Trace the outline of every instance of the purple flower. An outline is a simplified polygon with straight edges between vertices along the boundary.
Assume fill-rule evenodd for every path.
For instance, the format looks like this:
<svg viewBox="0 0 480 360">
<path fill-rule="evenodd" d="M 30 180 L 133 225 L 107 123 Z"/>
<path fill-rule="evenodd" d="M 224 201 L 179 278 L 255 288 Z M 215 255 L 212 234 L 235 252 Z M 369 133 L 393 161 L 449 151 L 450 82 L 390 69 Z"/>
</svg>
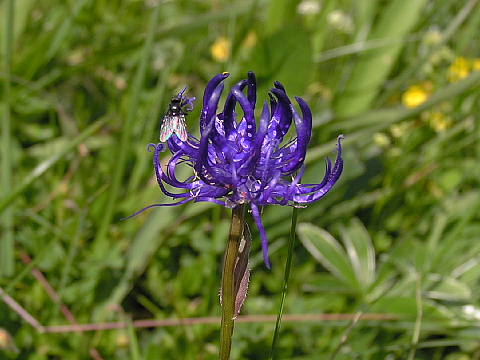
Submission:
<svg viewBox="0 0 480 360">
<path fill-rule="evenodd" d="M 303 99 L 295 97 L 301 111 L 300 115 L 291 102 L 282 84 L 276 81 L 269 94 L 270 102 L 265 101 L 258 125 L 254 113 L 256 103 L 256 80 L 253 72 L 248 72 L 248 78 L 239 82 L 232 87 L 226 99 L 223 111 L 217 112 L 219 102 L 224 86 L 223 81 L 228 77 L 229 73 L 218 74 L 210 80 L 205 89 L 200 124 L 200 140 L 189 134 L 187 141 L 181 141 L 174 133 L 167 141 L 168 147 L 173 155 L 164 170 L 161 166 L 159 156 L 166 147 L 163 143 L 147 145 L 149 150 L 154 149 L 153 162 L 158 183 L 162 191 L 168 196 L 180 201 L 168 204 L 153 204 L 137 212 L 133 216 L 151 207 L 180 205 L 189 202 L 210 202 L 231 208 L 248 202 L 260 234 L 265 265 L 270 268 L 267 237 L 261 218 L 260 207 L 272 204 L 293 206 L 309 204 L 322 198 L 330 191 L 341 175 L 343 167 L 340 142 L 342 136 L 338 137 L 338 153 L 334 166 L 327 158 L 325 178 L 318 184 L 301 184 L 307 147 L 312 134 L 312 116 L 310 108 Z M 193 175 L 184 181 L 177 179 L 175 170 L 183 162 L 193 167 Z M 293 121 L 295 125 L 296 137 L 284 144 L 283 141 Z M 182 104 L 192 104 L 192 99 L 187 97 L 181 92 Z M 165 184 L 182 191 L 174 193 L 166 189 Z M 243 116 L 237 116 L 237 103 L 243 112 Z"/>
</svg>

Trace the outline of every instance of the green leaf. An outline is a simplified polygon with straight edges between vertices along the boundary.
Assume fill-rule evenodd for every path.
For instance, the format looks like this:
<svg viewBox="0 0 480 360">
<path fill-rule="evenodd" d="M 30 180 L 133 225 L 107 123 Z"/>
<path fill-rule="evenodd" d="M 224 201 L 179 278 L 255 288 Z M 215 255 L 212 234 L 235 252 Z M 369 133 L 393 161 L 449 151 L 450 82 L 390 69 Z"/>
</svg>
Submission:
<svg viewBox="0 0 480 360">
<path fill-rule="evenodd" d="M 472 296 L 472 291 L 470 287 L 464 283 L 454 278 L 450 277 L 445 277 L 441 278 L 435 274 L 429 274 L 427 280 L 438 284 L 427 292 L 427 297 L 434 299 L 450 301 L 469 301 Z"/>
<path fill-rule="evenodd" d="M 302 243 L 312 256 L 334 275 L 339 279 L 357 290 L 361 290 L 362 288 L 358 281 L 353 267 L 347 254 L 338 241 L 329 233 L 325 230 L 310 224 L 303 223 L 298 226 L 299 237 Z"/>
<path fill-rule="evenodd" d="M 355 271 L 358 280 L 365 288 L 372 284 L 375 279 L 375 253 L 370 236 L 361 222 L 357 219 L 353 219 L 347 227 L 341 227 L 341 236 L 351 262 Z"/>
</svg>

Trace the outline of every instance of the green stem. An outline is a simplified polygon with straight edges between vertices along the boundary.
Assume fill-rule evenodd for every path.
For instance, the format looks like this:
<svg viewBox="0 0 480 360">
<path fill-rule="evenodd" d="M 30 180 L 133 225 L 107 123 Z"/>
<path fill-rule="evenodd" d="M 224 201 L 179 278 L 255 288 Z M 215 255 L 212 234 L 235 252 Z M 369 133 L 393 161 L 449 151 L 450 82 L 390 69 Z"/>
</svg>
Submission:
<svg viewBox="0 0 480 360">
<path fill-rule="evenodd" d="M 276 322 L 272 344 L 271 354 L 270 359 L 273 360 L 275 355 L 275 350 L 279 335 L 280 326 L 282 318 L 283 311 L 285 299 L 288 287 L 288 283 L 290 275 L 293 255 L 293 250 L 296 238 L 296 229 L 298 210 L 295 206 L 292 211 L 292 217 L 288 248 L 288 251 L 285 268 L 282 295 L 278 314 Z"/>
<path fill-rule="evenodd" d="M 5 2 L 4 15 L 5 13 L 4 22 L 5 25 L 3 42 L 4 46 L 3 50 L 4 56 L 4 71 L 6 76 L 3 88 L 3 108 L 2 135 L 1 140 L 2 144 L 1 153 L 2 160 L 1 173 L 1 184 L 4 197 L 12 191 L 12 187 L 11 129 L 11 70 L 13 39 L 14 17 L 14 4 L 13 0 L 9 0 Z M 5 276 L 12 276 L 14 269 L 14 247 L 13 224 L 13 210 L 11 208 L 3 214 L 2 222 L 3 234 L 0 244 L 0 273 Z"/>
<path fill-rule="evenodd" d="M 365 312 L 361 309 L 354 314 L 354 316 L 344 331 L 340 339 L 339 343 L 333 352 L 330 358 L 330 360 L 335 360 L 340 351 L 346 343 L 353 329 L 356 325 L 364 313 Z"/>
<path fill-rule="evenodd" d="M 416 290 L 416 319 L 413 333 L 412 338 L 411 345 L 408 357 L 408 360 L 412 360 L 416 358 L 415 357 L 416 350 L 418 346 L 423 316 L 423 312 L 422 289 L 422 281 L 421 274 L 417 273 Z"/>
<path fill-rule="evenodd" d="M 228 360 L 230 357 L 230 353 L 234 326 L 235 308 L 234 277 L 235 266 L 238 255 L 240 242 L 245 224 L 245 205 L 240 205 L 232 209 L 232 217 L 228 242 L 225 253 L 222 280 L 222 315 L 220 341 L 220 360 Z"/>
</svg>

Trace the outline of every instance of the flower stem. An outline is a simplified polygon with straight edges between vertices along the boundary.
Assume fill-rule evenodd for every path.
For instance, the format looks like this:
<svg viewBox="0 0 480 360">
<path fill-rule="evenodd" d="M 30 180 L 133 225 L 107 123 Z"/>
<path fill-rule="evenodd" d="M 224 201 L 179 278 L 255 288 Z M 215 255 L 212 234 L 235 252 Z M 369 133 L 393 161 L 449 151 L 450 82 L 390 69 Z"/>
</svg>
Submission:
<svg viewBox="0 0 480 360">
<path fill-rule="evenodd" d="M 11 73 L 13 45 L 14 31 L 14 0 L 9 0 L 4 2 L 5 6 L 3 7 L 4 15 L 3 41 L 3 61 L 0 61 L 0 67 L 2 64 L 5 74 L 5 80 L 0 88 L 3 94 L 2 98 L 3 118 L 1 122 L 1 154 L 2 160 L 0 174 L 0 181 L 2 188 L 2 197 L 5 199 L 12 190 L 12 134 L 11 128 L 12 122 L 12 112 L 11 106 L 12 102 L 11 87 Z M 8 209 L 2 216 L 0 220 L 0 226 L 4 229 L 0 242 L 0 274 L 4 276 L 11 276 L 14 272 L 14 235 L 13 228 L 14 222 L 12 209 Z"/>
<path fill-rule="evenodd" d="M 283 287 L 282 292 L 279 310 L 276 321 L 270 357 L 271 360 L 274 360 L 275 356 L 276 348 L 278 341 L 283 312 L 284 304 L 288 287 L 288 283 L 290 275 L 292 263 L 293 254 L 293 250 L 296 238 L 296 228 L 298 213 L 298 208 L 293 207 L 290 234 L 288 244 L 288 251 L 286 263 L 285 267 Z"/>
<path fill-rule="evenodd" d="M 228 360 L 230 357 L 230 352 L 234 326 L 235 308 L 234 277 L 235 264 L 238 256 L 240 242 L 245 224 L 245 205 L 242 204 L 232 209 L 232 217 L 229 236 L 224 258 L 224 264 L 222 278 L 222 315 L 220 341 L 220 360 Z"/>
</svg>

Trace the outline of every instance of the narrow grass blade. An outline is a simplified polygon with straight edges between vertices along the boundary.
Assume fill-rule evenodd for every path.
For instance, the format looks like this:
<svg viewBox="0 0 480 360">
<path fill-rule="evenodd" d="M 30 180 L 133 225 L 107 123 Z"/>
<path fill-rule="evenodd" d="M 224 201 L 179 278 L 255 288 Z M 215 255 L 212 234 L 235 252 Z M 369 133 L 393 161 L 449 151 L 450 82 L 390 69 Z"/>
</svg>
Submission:
<svg viewBox="0 0 480 360">
<path fill-rule="evenodd" d="M 128 323 L 128 336 L 130 340 L 129 342 L 130 344 L 130 349 L 131 359 L 134 360 L 141 360 L 142 358 L 138 341 L 135 328 L 131 320 L 129 318 Z"/>
<path fill-rule="evenodd" d="M 274 332 L 270 359 L 273 360 L 275 357 L 276 351 L 279 335 L 282 318 L 285 299 L 288 287 L 288 283 L 290 275 L 292 263 L 293 253 L 296 237 L 296 229 L 298 214 L 298 208 L 294 207 L 292 211 L 291 227 L 290 232 L 288 244 L 288 250 L 284 274 L 282 294 Z"/>
<path fill-rule="evenodd" d="M 55 154 L 35 167 L 12 192 L 0 201 L 0 214 L 12 205 L 13 201 L 26 190 L 26 189 L 49 169 L 67 154 L 74 149 L 102 127 L 106 123 L 106 119 L 102 119 L 91 125 L 75 138 L 66 146 Z"/>
<path fill-rule="evenodd" d="M 353 4 L 355 11 L 355 22 L 357 25 L 357 32 L 355 38 L 357 40 L 363 40 L 367 37 L 370 30 L 375 17 L 375 13 L 379 6 L 379 0 L 362 0 L 356 1 Z"/>
<path fill-rule="evenodd" d="M 397 43 L 387 47 L 370 51 L 361 55 L 358 62 L 354 68 L 350 78 L 344 91 L 339 96 L 335 104 L 335 112 L 344 116 L 358 114 L 368 109 L 393 66 L 403 45 Z M 406 36 L 415 25 L 421 18 L 421 14 L 426 1 L 424 0 L 394 0 L 386 9 L 379 20 L 369 39 L 378 39 L 388 37 L 399 37 Z"/>
<path fill-rule="evenodd" d="M 131 99 L 126 118 L 122 128 L 122 132 L 118 146 L 115 144 L 116 152 L 116 160 L 114 163 L 112 185 L 109 192 L 104 214 L 95 240 L 95 246 L 103 247 L 113 216 L 114 208 L 120 192 L 122 179 L 124 175 L 132 135 L 133 125 L 137 112 L 139 100 L 146 74 L 147 64 L 152 52 L 154 37 L 158 22 L 160 5 L 157 5 L 152 12 L 147 36 L 138 67 L 135 76 L 131 91 Z"/>
<path fill-rule="evenodd" d="M 328 26 L 327 17 L 330 12 L 334 9 L 335 4 L 335 0 L 328 0 L 323 3 L 323 7 L 316 21 L 316 26 L 312 35 L 312 40 L 314 52 L 317 53 L 321 52 L 324 47 L 325 41 L 326 36 L 328 31 Z"/>
<path fill-rule="evenodd" d="M 74 23 L 76 17 L 79 13 L 89 2 L 88 0 L 81 0 L 74 3 L 73 9 L 71 14 L 65 18 L 55 33 L 55 35 L 52 39 L 46 54 L 44 61 L 47 62 L 56 56 L 61 49 L 65 42 L 72 33 L 72 27 Z"/>
<path fill-rule="evenodd" d="M 316 55 L 314 60 L 319 63 L 339 58 L 344 56 L 360 54 L 374 49 L 379 49 L 390 46 L 393 44 L 403 44 L 411 42 L 419 41 L 421 38 L 421 36 L 417 34 L 413 34 L 409 36 L 382 38 L 378 39 L 364 40 L 356 42 L 346 45 L 324 51 Z"/>
<path fill-rule="evenodd" d="M 472 39 L 478 34 L 478 30 L 480 27 L 480 6 L 477 4 L 475 8 L 471 11 L 470 17 L 461 31 L 456 38 L 455 46 L 456 46 L 457 53 L 461 54 L 465 52 L 465 51 L 471 43 Z"/>
<path fill-rule="evenodd" d="M 6 77 L 3 88 L 3 103 L 2 140 L 1 157 L 2 161 L 1 168 L 1 181 L 3 197 L 11 191 L 12 187 L 12 167 L 11 142 L 11 110 L 10 106 L 11 78 L 11 68 L 14 26 L 14 4 L 13 0 L 7 0 L 5 4 L 6 6 L 4 13 L 4 35 L 3 40 L 4 66 Z M 13 209 L 10 209 L 3 214 L 1 221 L 3 229 L 0 241 L 0 274 L 7 276 L 11 276 L 14 271 L 14 247 L 13 224 Z"/>
<path fill-rule="evenodd" d="M 420 337 L 420 333 L 422 324 L 423 316 L 423 310 L 422 289 L 422 285 L 421 274 L 417 274 L 416 289 L 416 318 L 412 336 L 410 351 L 407 360 L 414 360 Z"/>
</svg>

